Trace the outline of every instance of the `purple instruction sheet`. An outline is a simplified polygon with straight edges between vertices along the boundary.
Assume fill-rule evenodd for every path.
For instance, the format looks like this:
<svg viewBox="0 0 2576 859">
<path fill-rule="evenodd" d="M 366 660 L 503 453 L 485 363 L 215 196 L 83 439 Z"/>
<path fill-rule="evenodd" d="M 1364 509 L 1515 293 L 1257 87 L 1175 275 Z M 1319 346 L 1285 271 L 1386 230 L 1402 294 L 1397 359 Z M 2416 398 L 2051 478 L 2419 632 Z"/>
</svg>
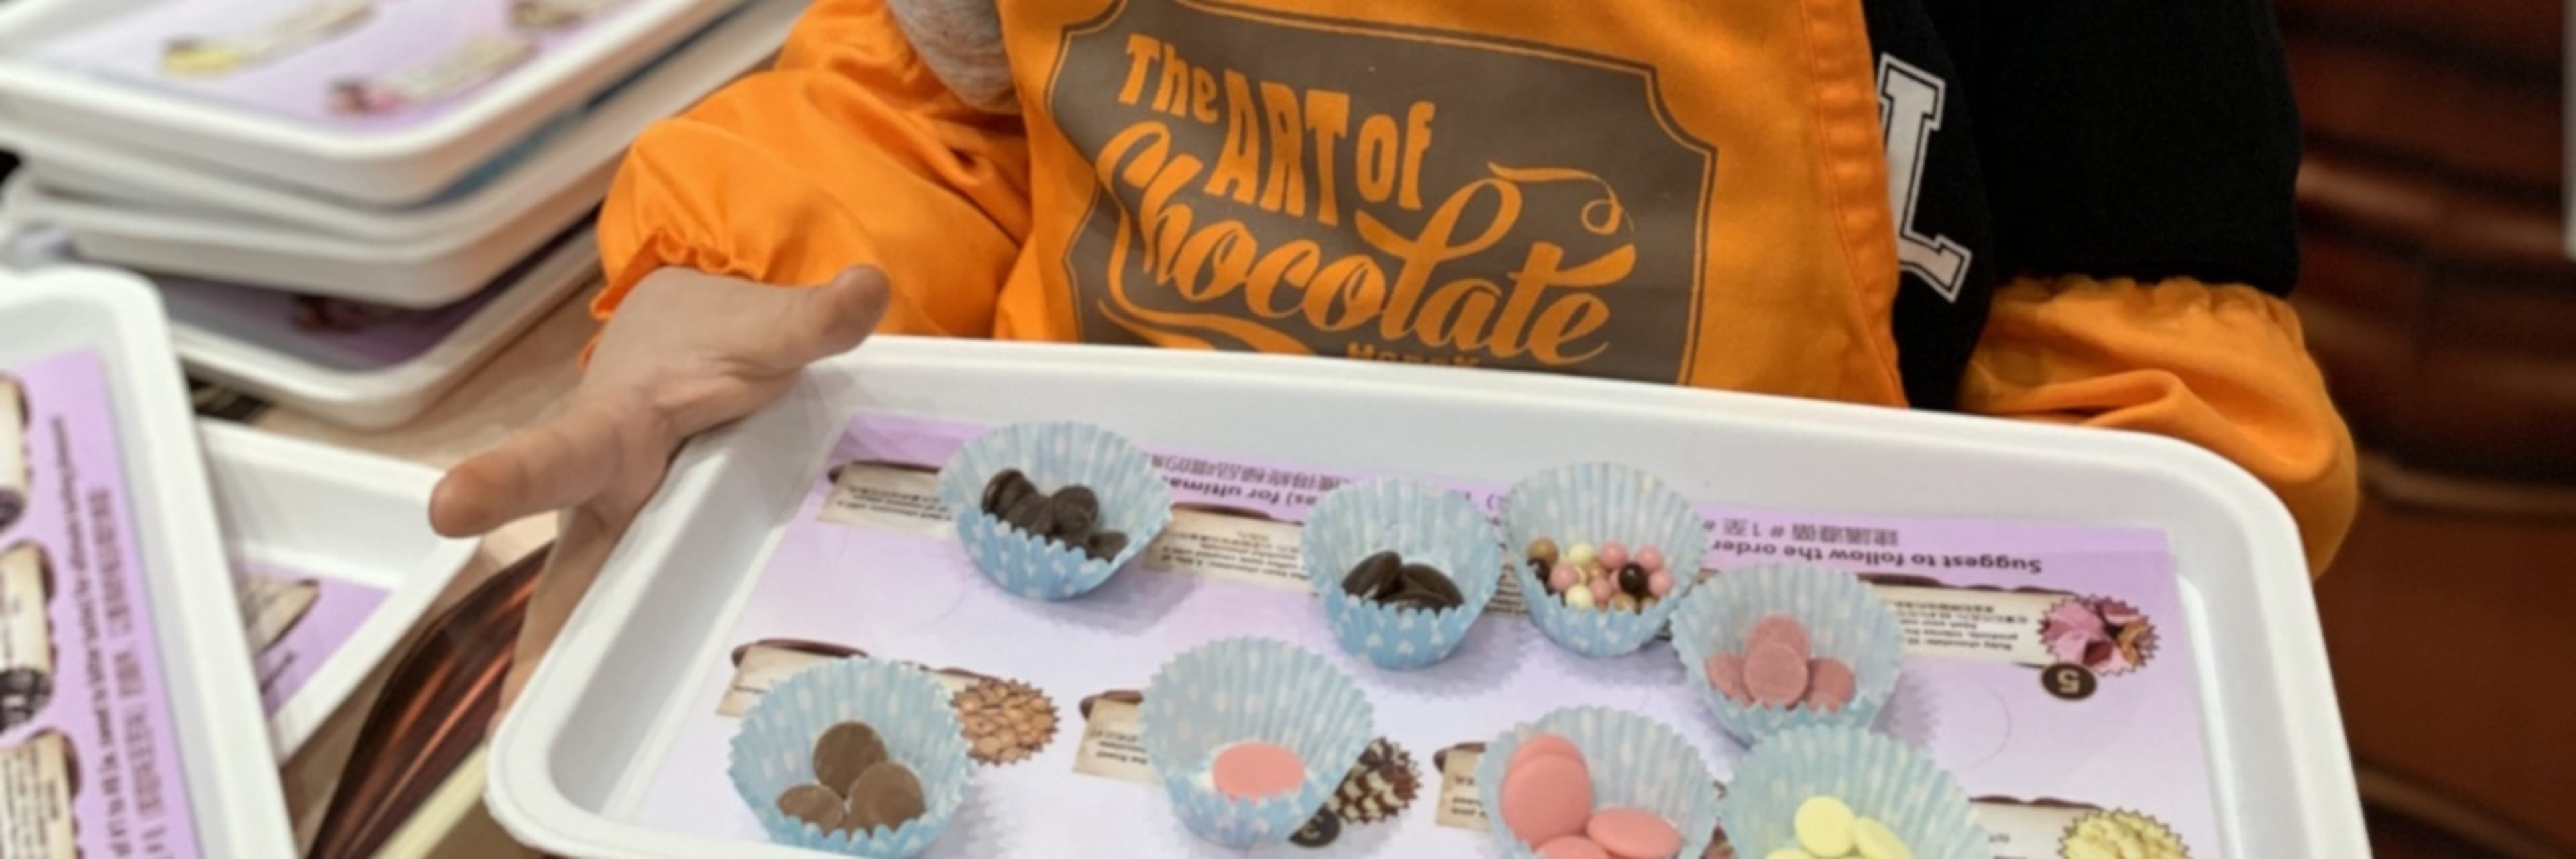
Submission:
<svg viewBox="0 0 2576 859">
<path fill-rule="evenodd" d="M 244 620 L 249 631 L 264 708 L 271 715 L 282 709 L 372 615 L 388 594 L 381 589 L 336 578 L 308 575 L 267 563 L 245 562 L 235 564 Z"/>
<path fill-rule="evenodd" d="M 1211 639 L 1256 634 L 1303 646 L 1339 664 L 1368 693 L 1387 751 L 1370 770 L 1400 800 L 1374 809 L 1322 846 L 1276 845 L 1256 855 L 1379 856 L 1484 855 L 1490 838 L 1473 779 L 1482 741 L 1560 707 L 1588 704 L 1627 708 L 1682 731 L 1723 781 L 1746 750 L 1705 711 L 1671 645 L 1659 641 L 1618 659 L 1585 659 L 1551 643 L 1530 623 L 1511 579 L 1451 658 L 1416 672 L 1379 671 L 1339 650 L 1299 562 L 1301 525 L 1315 499 L 1339 484 L 1376 475 L 1207 451 L 1150 450 L 1175 491 L 1172 523 L 1130 568 L 1082 598 L 1048 604 L 1005 594 L 971 567 L 937 498 L 937 469 L 986 426 L 864 413 L 854 418 L 766 560 L 716 654 L 683 684 L 668 747 L 638 750 L 650 781 L 618 814 L 640 823 L 719 837 L 764 840 L 759 824 L 726 777 L 729 746 L 741 716 L 777 681 L 821 660 L 859 654 L 932 666 L 953 691 L 981 767 L 967 805 L 926 857 L 967 857 L 1033 851 L 1064 855 L 1224 855 L 1183 831 L 1147 767 L 1137 735 L 1141 693 L 1164 660 Z M 2223 857 L 2188 630 L 2164 537 L 2159 531 L 1762 510 L 1707 504 L 1711 571 L 1790 560 L 1858 573 L 1897 608 L 1906 638 L 1904 671 L 1876 729 L 1929 750 L 1968 790 L 1998 858 L 2060 857 L 2066 835 L 2087 821 L 2163 829 L 2198 859 Z M 1432 476 L 1496 511 L 1505 485 Z"/>
<path fill-rule="evenodd" d="M 149 599 L 102 361 L 95 354 L 80 350 L 0 371 L 0 856 L 57 859 L 85 857 L 193 857 L 199 855 Z"/>
<path fill-rule="evenodd" d="M 413 0 L 161 0 L 138 5 L 43 45 L 38 56 L 52 65 L 165 92 L 362 132 L 392 132 L 424 124 L 453 110 L 469 96 L 634 4 L 634 0 L 533 0 L 470 2 Z"/>
</svg>

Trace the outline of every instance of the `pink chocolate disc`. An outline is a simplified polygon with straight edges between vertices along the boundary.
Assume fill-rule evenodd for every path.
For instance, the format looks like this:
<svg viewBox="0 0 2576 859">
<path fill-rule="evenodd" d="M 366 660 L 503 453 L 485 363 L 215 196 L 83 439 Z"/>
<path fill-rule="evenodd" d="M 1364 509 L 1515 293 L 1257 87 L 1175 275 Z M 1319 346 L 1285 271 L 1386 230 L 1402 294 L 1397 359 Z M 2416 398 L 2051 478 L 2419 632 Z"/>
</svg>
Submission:
<svg viewBox="0 0 2576 859">
<path fill-rule="evenodd" d="M 1785 707 L 1799 702 L 1807 692 L 1808 672 L 1807 659 L 1787 646 L 1774 642 L 1766 642 L 1755 647 L 1745 661 L 1744 672 L 1747 691 L 1760 703 L 1776 707 Z"/>
<path fill-rule="evenodd" d="M 1717 653 L 1707 658 L 1704 668 L 1708 682 L 1723 695 L 1741 705 L 1751 705 L 1752 699 L 1745 686 L 1743 658 L 1732 653 Z"/>
<path fill-rule="evenodd" d="M 1750 654 L 1766 642 L 1782 644 L 1790 649 L 1801 662 L 1812 657 L 1812 647 L 1808 631 L 1799 621 L 1787 615 L 1775 614 L 1766 616 L 1756 623 L 1747 641 L 1746 652 Z"/>
<path fill-rule="evenodd" d="M 1632 808 L 1608 808 L 1597 813 L 1587 822 L 1586 833 L 1602 850 L 1619 857 L 1674 857 L 1682 848 L 1682 837 L 1672 824 L 1660 816 L 1644 810 Z"/>
<path fill-rule="evenodd" d="M 1507 782 L 1529 762 L 1546 757 L 1562 757 L 1581 764 L 1583 759 L 1579 749 L 1563 736 L 1555 734 L 1539 734 L 1522 743 L 1507 763 L 1505 771 Z"/>
<path fill-rule="evenodd" d="M 1590 818 L 1594 799 L 1585 765 L 1577 759 L 1559 755 L 1548 755 L 1524 762 L 1505 778 L 1500 794 L 1501 818 L 1514 836 L 1529 844 L 1540 845 L 1583 831 Z"/>
<path fill-rule="evenodd" d="M 1551 840 L 1538 848 L 1537 855 L 1542 859 L 1612 859 L 1611 855 L 1593 841 L 1577 834 Z"/>
<path fill-rule="evenodd" d="M 1235 744 L 1217 755 L 1213 762 L 1211 776 L 1218 791 L 1230 799 L 1257 799 L 1286 793 L 1297 788 L 1306 777 L 1306 768 L 1294 752 L 1274 744 L 1250 741 Z"/>
<path fill-rule="evenodd" d="M 1846 663 L 1835 658 L 1825 657 L 1812 660 L 1809 664 L 1809 686 L 1803 702 L 1808 709 L 1826 713 L 1838 712 L 1851 701 L 1856 691 L 1856 675 Z"/>
</svg>

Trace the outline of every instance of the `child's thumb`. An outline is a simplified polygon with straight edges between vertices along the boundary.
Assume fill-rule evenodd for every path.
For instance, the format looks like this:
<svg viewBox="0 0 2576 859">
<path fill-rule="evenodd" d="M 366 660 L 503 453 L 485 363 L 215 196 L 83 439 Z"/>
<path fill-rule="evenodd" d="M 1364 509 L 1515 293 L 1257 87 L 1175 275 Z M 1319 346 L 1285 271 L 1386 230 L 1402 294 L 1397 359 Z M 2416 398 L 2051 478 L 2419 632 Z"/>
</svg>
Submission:
<svg viewBox="0 0 2576 859">
<path fill-rule="evenodd" d="M 875 330 L 887 312 L 892 294 L 884 272 L 872 266 L 853 266 L 822 285 L 794 291 L 784 310 L 785 316 L 774 338 L 769 370 L 786 372 L 855 348 Z"/>
</svg>

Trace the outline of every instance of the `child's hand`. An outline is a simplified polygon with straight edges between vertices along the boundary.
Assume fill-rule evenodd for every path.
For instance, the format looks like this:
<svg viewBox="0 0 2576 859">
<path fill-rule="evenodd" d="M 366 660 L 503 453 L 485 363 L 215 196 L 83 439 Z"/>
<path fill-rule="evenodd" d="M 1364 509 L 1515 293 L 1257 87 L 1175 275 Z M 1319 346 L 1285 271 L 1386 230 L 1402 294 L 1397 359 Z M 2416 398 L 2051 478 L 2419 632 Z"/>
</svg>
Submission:
<svg viewBox="0 0 2576 859">
<path fill-rule="evenodd" d="M 664 269 L 640 281 L 608 324 L 582 380 L 548 416 L 450 470 L 434 491 L 429 514 L 436 531 L 453 536 L 481 534 L 528 515 L 562 510 L 558 540 L 531 601 L 502 703 L 505 710 L 633 518 L 656 491 L 678 446 L 697 433 L 746 415 L 781 397 L 808 363 L 852 349 L 870 335 L 888 307 L 888 287 L 881 271 L 863 267 L 848 270 L 828 284 L 805 289 L 784 288 L 678 269 Z"/>
</svg>

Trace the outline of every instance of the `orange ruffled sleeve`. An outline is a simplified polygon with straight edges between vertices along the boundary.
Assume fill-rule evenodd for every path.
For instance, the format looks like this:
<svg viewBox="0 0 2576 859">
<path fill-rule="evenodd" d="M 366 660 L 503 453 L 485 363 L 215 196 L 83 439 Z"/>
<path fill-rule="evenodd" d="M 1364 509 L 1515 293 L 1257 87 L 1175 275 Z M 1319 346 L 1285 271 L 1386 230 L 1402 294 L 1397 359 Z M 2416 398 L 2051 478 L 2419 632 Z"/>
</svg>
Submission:
<svg viewBox="0 0 2576 859">
<path fill-rule="evenodd" d="M 2170 436 L 2212 450 L 2249 471 L 2279 496 L 2297 522 L 2313 576 L 2324 573 L 2355 516 L 2359 491 L 2355 450 L 2349 431 L 2328 397 L 2323 377 L 2307 353 L 2300 323 L 2287 303 L 2246 286 L 2213 286 L 2185 279 L 2149 283 L 2068 277 L 2017 281 L 1998 289 L 1980 347 L 1972 357 L 1961 389 L 1963 410 L 1995 416 L 2133 430 Z"/>
<path fill-rule="evenodd" d="M 638 281 L 661 267 L 679 267 L 781 285 L 821 284 L 851 264 L 875 264 L 884 270 L 897 295 L 881 331 L 978 337 L 990 334 L 997 296 L 1029 228 L 1028 154 L 1019 119 L 975 111 L 953 96 L 916 54 L 881 0 L 817 0 L 795 28 L 773 69 L 734 82 L 683 114 L 650 127 L 632 144 L 601 213 L 599 235 L 608 284 L 592 305 L 595 316 L 606 319 Z"/>
</svg>

